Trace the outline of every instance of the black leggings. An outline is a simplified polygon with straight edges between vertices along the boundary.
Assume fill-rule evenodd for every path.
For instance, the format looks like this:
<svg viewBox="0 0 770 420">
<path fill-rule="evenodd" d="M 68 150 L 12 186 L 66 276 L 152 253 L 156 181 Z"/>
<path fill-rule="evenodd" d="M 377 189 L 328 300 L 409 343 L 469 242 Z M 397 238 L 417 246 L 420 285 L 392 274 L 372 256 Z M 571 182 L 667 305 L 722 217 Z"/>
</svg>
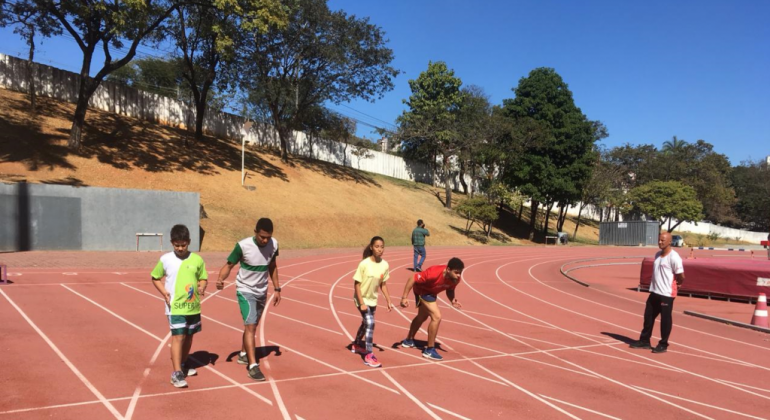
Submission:
<svg viewBox="0 0 770 420">
<path fill-rule="evenodd" d="M 675 298 L 659 295 L 654 293 L 650 293 L 646 303 L 644 315 L 644 324 L 639 341 L 650 342 L 655 320 L 660 313 L 661 319 L 660 325 L 661 333 L 661 339 L 659 343 L 664 346 L 668 346 L 668 339 L 672 330 L 673 321 L 672 316 L 673 306 Z"/>
</svg>

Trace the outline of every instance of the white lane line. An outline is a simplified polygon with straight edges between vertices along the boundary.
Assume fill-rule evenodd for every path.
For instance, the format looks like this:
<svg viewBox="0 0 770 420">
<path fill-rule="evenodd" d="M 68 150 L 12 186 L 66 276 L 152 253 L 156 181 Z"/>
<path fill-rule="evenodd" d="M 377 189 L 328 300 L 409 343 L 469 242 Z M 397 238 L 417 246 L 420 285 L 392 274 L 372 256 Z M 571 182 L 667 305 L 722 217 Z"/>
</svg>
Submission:
<svg viewBox="0 0 770 420">
<path fill-rule="evenodd" d="M 305 325 L 318 329 L 332 333 L 337 335 L 341 335 L 343 334 L 339 332 L 334 330 L 329 329 L 309 323 L 292 318 L 280 314 L 274 313 L 271 315 L 281 318 L 285 319 Z"/>
<path fill-rule="evenodd" d="M 733 364 L 745 367 L 752 367 L 749 363 L 738 361 L 727 360 L 723 358 L 717 358 L 705 356 L 697 354 L 683 352 L 675 350 L 668 350 L 669 353 L 672 353 L 684 355 L 688 357 L 693 357 L 720 362 L 722 363 Z"/>
<path fill-rule="evenodd" d="M 143 372 L 143 375 L 132 396 L 126 413 L 126 420 L 130 420 L 132 417 L 140 395 L 143 385 L 150 373 L 152 367 L 159 357 L 161 350 L 165 347 L 165 343 L 170 339 L 171 333 L 169 332 L 159 344 L 148 365 Z"/>
<path fill-rule="evenodd" d="M 226 381 L 254 396 L 272 407 L 273 402 L 265 397 L 246 387 L 242 384 L 234 380 L 228 376 L 220 372 L 209 364 L 206 364 L 201 361 L 196 360 L 201 365 Z M 160 343 L 153 358 L 150 363 L 145 372 L 148 376 L 151 368 L 157 358 L 157 355 L 164 346 L 170 334 L 168 334 L 166 339 L 158 339 Z M 140 394 L 142 382 L 140 383 L 135 391 L 130 404 L 128 408 L 132 410 L 135 406 Z M 164 300 L 160 296 L 156 296 L 130 286 L 126 285 L 125 286 L 138 291 L 159 300 Z M 203 303 L 208 299 L 217 295 L 219 291 L 215 291 L 200 302 Z M 121 318 L 123 320 L 129 324 L 136 327 L 135 325 Z M 204 318 L 208 317 L 202 316 Z"/>
<path fill-rule="evenodd" d="M 285 349 L 319 364 L 326 366 L 341 373 L 362 381 L 376 386 L 391 392 L 397 395 L 400 395 L 400 393 L 394 389 L 388 387 L 380 384 L 376 382 L 360 376 L 355 374 L 350 371 L 347 371 L 338 367 L 325 362 L 308 355 L 306 355 L 284 345 L 271 340 L 270 342 L 284 349 Z"/>
<path fill-rule="evenodd" d="M 438 406 L 430 403 L 425 403 L 429 406 L 436 410 L 453 416 L 462 420 L 472 420 L 469 418 L 461 415 L 448 410 Z"/>
<path fill-rule="evenodd" d="M 594 375 L 576 370 L 571 369 L 561 366 L 537 360 L 532 359 L 522 356 L 511 356 L 518 359 L 549 366 L 554 368 L 563 370 L 568 371 L 572 373 L 581 375 L 596 379 L 598 378 Z"/>
<path fill-rule="evenodd" d="M 644 391 L 649 392 L 655 393 L 670 398 L 688 402 L 694 404 L 737 415 L 749 418 L 760 420 L 765 420 L 764 418 L 758 417 L 751 415 L 720 407 L 681 397 L 675 396 L 671 394 L 637 386 L 634 387 Z"/>
<path fill-rule="evenodd" d="M 379 371 L 398 388 L 402 392 L 417 405 L 422 409 L 431 417 L 434 419 L 441 420 L 441 418 L 437 415 L 429 408 L 416 398 L 397 381 L 389 374 L 384 370 Z"/>
<path fill-rule="evenodd" d="M 128 320 L 107 308 L 91 299 L 75 291 L 71 288 L 65 285 L 61 286 L 78 296 L 91 303 L 101 309 L 117 318 L 125 323 L 130 325 L 136 329 L 158 341 L 163 341 L 163 339 L 148 331 L 136 324 Z"/>
<path fill-rule="evenodd" d="M 646 394 L 630 386 L 598 373 L 580 365 L 558 357 L 550 353 L 545 353 L 555 359 L 615 384 L 675 407 L 701 417 L 709 418 L 701 414 L 657 397 Z M 517 310 L 498 301 L 493 299 L 477 290 L 468 279 L 467 273 L 470 268 L 479 264 L 474 264 L 471 266 L 467 267 L 464 274 L 466 286 L 476 293 L 494 303 L 526 317 L 545 324 L 572 335 L 580 337 L 572 332 L 564 329 L 540 319 Z M 509 335 L 459 310 L 455 311 L 502 335 L 537 350 L 537 347 Z M 496 270 L 496 276 L 500 282 L 513 289 L 519 291 L 519 290 L 503 281 L 499 274 L 499 270 L 503 267 L 517 263 L 545 258 L 543 256 L 516 261 L 500 265 Z M 551 406 L 563 411 L 549 402 L 525 390 L 527 393 Z M 596 343 L 605 344 L 598 341 L 583 337 Z M 531 273 L 532 265 L 530 268 L 530 276 L 537 280 Z M 483 366 L 478 365 L 486 370 Z M 567 415 L 573 416 L 568 413 Z"/>
<path fill-rule="evenodd" d="M 486 317 L 494 318 L 508 321 L 513 322 L 520 323 L 547 329 L 555 329 L 552 327 L 535 323 L 517 320 L 500 316 L 493 315 L 480 312 L 470 311 L 472 310 L 463 309 L 465 312 Z"/>
<path fill-rule="evenodd" d="M 308 306 L 317 308 L 325 310 L 329 310 L 328 308 L 323 306 L 312 304 L 296 299 L 285 297 L 282 296 L 282 301 L 284 300 L 288 301 L 301 303 L 304 306 Z"/>
<path fill-rule="evenodd" d="M 722 379 L 717 379 L 721 382 L 724 382 L 732 384 L 738 386 L 749 388 L 768 393 L 770 393 L 770 389 L 762 388 L 757 387 L 745 384 L 734 382 Z"/>
<path fill-rule="evenodd" d="M 564 291 L 544 283 L 533 276 L 532 277 L 537 281 L 547 287 L 569 296 L 575 298 L 600 306 L 604 307 L 639 318 L 643 318 L 643 315 L 636 312 L 631 312 L 612 306 L 600 303 L 594 300 L 584 298 Z M 770 350 L 770 347 L 753 344 L 723 336 L 706 332 L 698 329 L 687 327 L 683 325 L 677 325 L 677 328 L 720 339 L 742 344 L 767 351 Z M 688 348 L 717 356 L 723 357 L 735 361 L 740 361 L 726 356 L 713 353 L 693 347 L 685 346 L 684 344 L 677 342 L 678 345 Z M 645 302 L 640 302 L 597 289 L 592 287 L 587 290 L 596 291 L 624 299 L 633 301 L 644 306 Z M 753 365 L 753 367 L 759 367 L 769 371 L 770 369 L 762 366 Z M 714 323 L 710 321 L 703 322 L 710 322 L 710 326 Z"/>
<path fill-rule="evenodd" d="M 670 365 L 650 357 L 644 357 L 640 355 L 613 347 L 614 350 L 626 355 L 628 355 L 645 360 L 652 363 L 678 370 L 679 372 L 688 374 L 705 380 L 723 385 L 761 398 L 770 400 L 770 397 L 755 393 L 751 391 L 718 381 L 717 379 L 696 373 L 685 369 Z M 533 299 L 568 312 L 574 314 L 619 328 L 630 331 L 636 331 L 629 328 L 618 325 L 608 321 L 590 316 L 577 311 L 570 310 L 520 290 L 512 286 L 506 285 L 520 293 Z M 688 348 L 721 357 L 738 362 L 742 361 L 725 356 L 677 343 L 683 347 Z M 533 268 L 549 262 L 544 262 L 531 265 L 528 271 L 530 276 L 536 281 L 540 281 L 532 272 Z M 503 281 L 499 274 L 499 270 L 505 266 L 500 266 L 495 273 L 502 283 Z M 574 334 L 570 331 L 559 327 L 559 329 L 569 334 Z M 744 362 L 753 366 L 760 367 L 763 369 L 769 369 L 764 367 Z M 508 307 L 513 312 L 520 312 Z M 547 287 L 556 290 L 550 286 L 544 285 Z M 584 339 L 591 340 L 590 338 L 584 337 Z M 498 302 L 494 302 L 506 307 Z"/>
<path fill-rule="evenodd" d="M 582 410 L 607 418 L 615 420 L 623 420 L 619 418 L 612 416 L 593 410 L 574 404 L 573 404 L 553 398 L 540 394 L 540 396 L 549 400 L 578 409 Z"/>
<path fill-rule="evenodd" d="M 339 372 L 280 379 L 275 379 L 276 383 L 308 380 L 333 377 L 352 374 L 373 374 L 378 372 L 370 368 Z M 212 387 L 189 389 L 150 394 L 142 394 L 139 398 L 161 397 L 175 395 L 238 388 L 231 384 Z M 73 406 L 99 404 L 100 400 L 37 407 L 4 411 L 0 411 L 0 415 L 68 407 Z M 438 363 L 415 356 L 420 362 L 379 368 L 387 371 L 433 366 Z M 482 356 L 468 359 L 471 360 L 485 360 L 504 357 L 517 357 L 542 353 L 541 351 L 533 352 L 514 353 L 492 356 Z M 549 350 L 554 352 L 559 351 L 601 346 L 605 344 L 591 344 L 579 347 Z M 442 365 L 462 363 L 468 361 L 464 359 L 454 359 L 438 362 Z M 208 320 L 233 330 L 241 332 L 241 330 L 213 319 L 202 317 Z M 129 400 L 133 397 L 118 397 L 106 400 L 112 402 Z M 265 382 L 244 383 L 243 386 L 266 386 Z M 486 378 L 480 377 L 494 383 L 506 386 L 506 384 Z"/>
<path fill-rule="evenodd" d="M 80 380 L 113 415 L 117 419 L 123 420 L 123 416 L 116 409 L 90 382 L 58 348 L 26 314 L 1 288 L 0 292 L 5 298 L 41 337 L 57 355 Z"/>
</svg>

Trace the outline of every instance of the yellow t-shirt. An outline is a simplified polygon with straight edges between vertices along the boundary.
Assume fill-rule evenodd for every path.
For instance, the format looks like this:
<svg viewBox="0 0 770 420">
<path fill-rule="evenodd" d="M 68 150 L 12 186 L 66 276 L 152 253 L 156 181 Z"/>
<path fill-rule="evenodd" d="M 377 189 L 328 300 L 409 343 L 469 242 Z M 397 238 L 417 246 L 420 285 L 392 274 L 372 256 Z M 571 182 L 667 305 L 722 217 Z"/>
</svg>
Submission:
<svg viewBox="0 0 770 420">
<path fill-rule="evenodd" d="M 379 287 L 389 279 L 389 265 L 385 260 L 381 260 L 379 263 L 374 261 L 370 258 L 366 258 L 360 262 L 357 270 L 353 277 L 354 281 L 360 284 L 361 294 L 365 305 L 373 307 L 377 305 Z M 354 290 L 354 301 L 357 307 L 360 306 Z"/>
</svg>

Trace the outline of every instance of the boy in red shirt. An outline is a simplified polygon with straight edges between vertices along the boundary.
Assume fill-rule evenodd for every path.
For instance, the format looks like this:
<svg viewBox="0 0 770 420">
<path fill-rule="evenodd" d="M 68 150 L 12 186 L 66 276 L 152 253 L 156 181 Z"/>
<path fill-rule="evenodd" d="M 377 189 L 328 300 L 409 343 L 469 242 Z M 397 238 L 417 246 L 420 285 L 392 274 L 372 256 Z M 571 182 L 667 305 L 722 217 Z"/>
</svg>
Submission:
<svg viewBox="0 0 770 420">
<path fill-rule="evenodd" d="M 447 296 L 454 308 L 462 308 L 455 296 L 455 289 L 460 282 L 464 264 L 459 258 L 451 258 L 447 265 L 432 266 L 422 272 L 418 272 L 408 278 L 399 306 L 405 308 L 409 306 L 408 297 L 409 292 L 413 287 L 415 296 L 418 313 L 412 321 L 407 338 L 402 341 L 402 347 L 415 347 L 414 336 L 427 319 L 431 319 L 428 329 L 428 339 L 427 346 L 423 351 L 423 357 L 435 360 L 440 360 L 444 358 L 435 351 L 435 341 L 441 319 L 441 314 L 438 306 L 437 297 L 440 292 L 446 290 Z"/>
</svg>

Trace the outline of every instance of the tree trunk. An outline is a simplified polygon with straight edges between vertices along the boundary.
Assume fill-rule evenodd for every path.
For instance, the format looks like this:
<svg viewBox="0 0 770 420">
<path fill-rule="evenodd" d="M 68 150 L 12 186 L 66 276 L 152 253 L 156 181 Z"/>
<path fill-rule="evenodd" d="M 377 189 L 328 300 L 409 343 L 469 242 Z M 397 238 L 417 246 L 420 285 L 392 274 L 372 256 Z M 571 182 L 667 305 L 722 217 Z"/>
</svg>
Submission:
<svg viewBox="0 0 770 420">
<path fill-rule="evenodd" d="M 554 205 L 553 201 L 552 203 L 548 204 L 547 206 L 544 223 L 543 226 L 543 234 L 545 237 L 548 233 L 550 214 L 551 211 Z"/>
<path fill-rule="evenodd" d="M 518 214 L 518 221 L 521 222 L 522 220 L 523 210 L 524 206 L 524 202 L 523 197 L 521 200 L 519 209 Z"/>
<path fill-rule="evenodd" d="M 282 125 L 277 129 L 279 135 L 281 150 L 281 159 L 283 163 L 288 163 L 288 142 L 291 135 L 291 131 Z"/>
<path fill-rule="evenodd" d="M 459 180 L 462 186 L 464 194 L 468 195 L 468 186 L 466 182 L 465 181 L 465 174 L 466 164 L 464 160 L 461 160 L 460 165 Z"/>
<path fill-rule="evenodd" d="M 582 212 L 584 208 L 584 206 L 581 202 L 580 208 L 579 206 L 579 211 L 578 215 L 575 229 L 573 235 L 573 239 L 574 241 L 577 237 L 577 235 L 578 229 L 580 225 Z"/>
<path fill-rule="evenodd" d="M 207 93 L 200 95 L 200 97 L 196 98 L 195 133 L 195 139 L 196 143 L 200 142 L 203 138 L 203 127 L 206 109 L 207 107 Z"/>
<path fill-rule="evenodd" d="M 615 211 L 615 222 L 619 222 L 620 220 L 619 215 L 620 217 L 619 210 L 616 206 Z"/>
<path fill-rule="evenodd" d="M 566 207 L 564 204 L 560 204 L 558 213 L 557 222 L 557 232 L 561 232 L 563 227 L 564 221 L 566 217 Z"/>
<path fill-rule="evenodd" d="M 36 111 L 36 89 L 35 85 L 34 64 L 34 60 L 35 42 L 34 40 L 35 30 L 31 29 L 29 33 L 28 41 L 29 49 L 29 56 L 27 64 L 27 72 L 29 93 L 31 110 L 34 114 Z"/>
<path fill-rule="evenodd" d="M 90 66 L 93 54 L 93 50 L 88 50 L 84 52 L 83 61 L 79 78 L 79 84 L 78 98 L 68 141 L 68 147 L 73 150 L 79 151 L 82 143 L 82 132 L 90 98 L 101 82 L 90 78 Z"/>
<path fill-rule="evenodd" d="M 446 200 L 445 203 L 445 208 L 450 209 L 452 208 L 451 196 L 452 194 L 452 189 L 450 181 L 451 175 L 449 169 L 449 158 L 448 154 L 444 153 L 443 158 L 444 175 L 445 193 Z"/>
<path fill-rule="evenodd" d="M 530 209 L 531 211 L 530 215 L 529 238 L 530 241 L 534 240 L 535 228 L 537 212 L 537 208 L 539 207 L 539 201 L 532 200 Z"/>
</svg>

